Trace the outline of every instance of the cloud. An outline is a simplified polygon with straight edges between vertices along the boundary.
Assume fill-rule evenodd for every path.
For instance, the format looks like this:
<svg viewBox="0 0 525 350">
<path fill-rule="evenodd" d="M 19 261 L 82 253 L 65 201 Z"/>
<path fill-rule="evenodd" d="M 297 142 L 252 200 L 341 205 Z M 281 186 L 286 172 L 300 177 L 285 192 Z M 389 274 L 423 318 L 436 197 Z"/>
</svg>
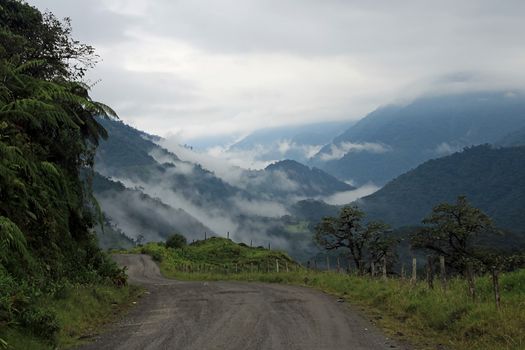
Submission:
<svg viewBox="0 0 525 350">
<path fill-rule="evenodd" d="M 436 155 L 440 156 L 444 156 L 452 154 L 461 150 L 463 148 L 460 146 L 456 145 L 452 145 L 446 142 L 443 142 L 436 147 L 434 151 Z"/>
<path fill-rule="evenodd" d="M 367 196 L 381 189 L 373 184 L 368 184 L 360 187 L 354 190 L 350 191 L 340 192 L 328 197 L 322 198 L 326 203 L 334 205 L 343 205 L 348 204 L 355 201 L 360 198 Z"/>
<path fill-rule="evenodd" d="M 339 144 L 331 144 L 329 152 L 321 153 L 320 158 L 323 161 L 327 161 L 340 159 L 344 157 L 347 153 L 358 152 L 380 153 L 384 153 L 389 151 L 391 147 L 381 144 L 368 142 L 360 143 L 344 142 Z"/>
<path fill-rule="evenodd" d="M 330 0 L 326 1 L 300 0 L 196 1 L 97 0 L 87 2 L 64 0 L 32 0 L 29 2 L 43 9 L 48 8 L 59 16 L 70 16 L 73 21 L 74 35 L 97 48 L 104 61 L 89 75 L 91 81 L 103 80 L 93 88 L 92 96 L 114 107 L 125 121 L 141 129 L 157 134 L 177 133 L 185 140 L 196 137 L 246 133 L 263 127 L 296 124 L 317 121 L 357 119 L 381 105 L 431 92 L 458 92 L 487 89 L 518 90 L 525 88 L 525 47 L 523 43 L 525 2 L 517 0 L 502 2 L 468 0 L 459 2 L 451 0 L 432 3 L 409 0 L 401 3 L 383 0 L 373 2 Z"/>
</svg>

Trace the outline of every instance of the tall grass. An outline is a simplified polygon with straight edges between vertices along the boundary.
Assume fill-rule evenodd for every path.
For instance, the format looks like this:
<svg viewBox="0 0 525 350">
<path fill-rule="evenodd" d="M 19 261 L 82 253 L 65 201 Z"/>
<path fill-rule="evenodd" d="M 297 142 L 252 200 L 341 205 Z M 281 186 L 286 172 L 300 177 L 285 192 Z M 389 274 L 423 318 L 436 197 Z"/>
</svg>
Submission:
<svg viewBox="0 0 525 350">
<path fill-rule="evenodd" d="M 118 288 L 113 285 L 96 284 L 98 285 L 75 285 L 67 288 L 57 297 L 43 296 L 38 302 L 38 308 L 46 310 L 55 314 L 59 329 L 57 339 L 45 339 L 29 332 L 27 328 L 19 328 L 15 326 L 0 328 L 0 339 L 4 339 L 7 344 L 6 349 L 34 350 L 60 349 L 69 348 L 84 342 L 94 335 L 98 333 L 103 325 L 115 319 L 116 315 L 131 305 L 142 293 L 142 289 L 134 286 L 126 286 Z"/>
</svg>

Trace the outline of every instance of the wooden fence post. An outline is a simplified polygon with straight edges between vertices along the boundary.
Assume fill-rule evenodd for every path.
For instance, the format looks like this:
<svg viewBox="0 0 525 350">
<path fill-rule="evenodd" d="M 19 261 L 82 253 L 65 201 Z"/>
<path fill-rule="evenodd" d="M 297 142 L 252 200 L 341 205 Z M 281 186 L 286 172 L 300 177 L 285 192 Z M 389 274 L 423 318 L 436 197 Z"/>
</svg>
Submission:
<svg viewBox="0 0 525 350">
<path fill-rule="evenodd" d="M 427 258 L 427 264 L 426 268 L 427 272 L 427 279 L 428 287 L 431 289 L 433 289 L 433 269 L 432 256 L 428 255 Z"/>
<path fill-rule="evenodd" d="M 288 274 L 289 270 L 288 267 L 288 263 L 286 260 L 285 265 L 286 271 Z"/>
<path fill-rule="evenodd" d="M 440 256 L 440 273 L 441 281 L 443 289 L 446 289 L 446 275 L 445 262 L 445 258 L 444 256 Z"/>
<path fill-rule="evenodd" d="M 411 280 L 414 284 L 417 280 L 417 258 L 414 257 L 412 260 L 412 276 Z"/>
<path fill-rule="evenodd" d="M 375 264 L 372 260 L 371 265 L 371 277 L 375 277 Z"/>
<path fill-rule="evenodd" d="M 383 256 L 382 261 L 382 269 L 383 279 L 386 280 L 387 278 L 387 261 L 386 256 Z"/>
<path fill-rule="evenodd" d="M 274 260 L 276 261 L 276 272 L 279 273 L 279 260 L 278 259 Z"/>
<path fill-rule="evenodd" d="M 472 263 L 468 262 L 466 268 L 467 280 L 469 291 L 469 293 L 473 301 L 475 301 L 476 297 L 475 285 L 473 268 Z"/>
<path fill-rule="evenodd" d="M 496 267 L 494 265 L 492 268 L 492 274 L 493 286 L 495 301 L 496 306 L 497 310 L 500 310 L 501 306 L 500 305 L 500 296 L 499 277 L 499 273 Z"/>
</svg>

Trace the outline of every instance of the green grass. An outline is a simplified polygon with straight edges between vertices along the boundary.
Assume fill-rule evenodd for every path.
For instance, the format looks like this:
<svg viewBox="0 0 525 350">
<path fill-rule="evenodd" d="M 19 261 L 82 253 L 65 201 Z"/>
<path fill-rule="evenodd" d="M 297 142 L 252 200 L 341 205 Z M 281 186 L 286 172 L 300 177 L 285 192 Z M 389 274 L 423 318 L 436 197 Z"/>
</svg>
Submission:
<svg viewBox="0 0 525 350">
<path fill-rule="evenodd" d="M 193 249 L 190 245 L 182 257 L 180 251 L 166 248 L 161 244 L 150 244 L 135 251 L 151 254 L 156 257 L 164 276 L 186 280 L 226 280 L 253 281 L 302 285 L 318 289 L 344 298 L 350 303 L 361 307 L 365 313 L 391 336 L 407 340 L 419 349 L 435 349 L 440 345 L 450 349 L 467 349 L 488 350 L 501 349 L 512 350 L 525 349 L 525 269 L 500 275 L 502 306 L 500 311 L 496 310 L 493 298 L 491 280 L 487 276 L 476 279 L 477 301 L 472 301 L 468 294 L 466 281 L 459 278 L 448 281 L 447 288 L 443 289 L 438 283 L 432 291 L 424 282 L 412 283 L 406 280 L 394 279 L 383 280 L 332 272 L 318 272 L 305 269 L 293 263 L 293 271 L 276 273 L 267 273 L 264 268 L 257 271 L 243 269 L 236 273 L 231 269 L 232 264 L 250 261 L 264 267 L 264 263 L 287 256 L 266 250 L 242 252 L 238 254 L 228 242 L 222 251 L 223 238 L 216 241 L 199 243 Z M 211 265 L 217 263 L 218 268 L 206 270 L 196 268 L 205 264 Z M 231 267 L 229 269 L 221 268 L 224 264 Z M 271 271 L 275 271 L 275 266 L 271 265 Z M 185 264 L 192 268 L 184 268 Z"/>
<path fill-rule="evenodd" d="M 38 301 L 38 306 L 55 314 L 60 328 L 56 339 L 52 341 L 39 338 L 27 332 L 27 330 L 19 329 L 13 326 L 0 329 L 0 336 L 8 345 L 7 349 L 39 350 L 52 349 L 62 349 L 72 347 L 88 340 L 92 336 L 98 333 L 103 325 L 115 320 L 116 316 L 132 305 L 133 301 L 137 300 L 142 293 L 142 289 L 134 286 L 129 286 L 118 288 L 112 285 L 94 285 L 92 286 L 74 286 L 67 288 L 59 298 L 44 297 Z"/>
<path fill-rule="evenodd" d="M 213 237 L 206 240 L 199 240 L 183 248 L 176 249 L 168 248 L 162 243 L 149 243 L 143 246 L 134 248 L 126 252 L 149 254 L 157 261 L 163 274 L 170 277 L 182 272 L 206 272 L 218 274 L 225 273 L 256 271 L 275 271 L 278 263 L 281 270 L 299 269 L 299 265 L 295 262 L 284 252 L 271 250 L 261 247 L 250 247 L 244 244 L 238 244 L 229 239 Z"/>
</svg>

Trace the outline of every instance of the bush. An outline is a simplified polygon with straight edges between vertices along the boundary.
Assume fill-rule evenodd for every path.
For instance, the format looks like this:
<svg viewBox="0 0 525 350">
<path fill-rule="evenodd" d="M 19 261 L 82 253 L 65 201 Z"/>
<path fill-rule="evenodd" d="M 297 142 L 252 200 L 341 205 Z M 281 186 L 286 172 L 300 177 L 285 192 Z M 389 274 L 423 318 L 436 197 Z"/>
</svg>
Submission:
<svg viewBox="0 0 525 350">
<path fill-rule="evenodd" d="M 187 241 L 185 237 L 178 233 L 176 233 L 172 235 L 166 240 L 166 246 L 174 249 L 181 248 L 187 245 Z"/>
<path fill-rule="evenodd" d="M 54 340 L 58 331 L 61 329 L 56 318 L 55 314 L 50 311 L 35 307 L 32 307 L 25 310 L 21 315 L 21 324 L 32 333 L 36 336 L 49 340 Z"/>
</svg>

